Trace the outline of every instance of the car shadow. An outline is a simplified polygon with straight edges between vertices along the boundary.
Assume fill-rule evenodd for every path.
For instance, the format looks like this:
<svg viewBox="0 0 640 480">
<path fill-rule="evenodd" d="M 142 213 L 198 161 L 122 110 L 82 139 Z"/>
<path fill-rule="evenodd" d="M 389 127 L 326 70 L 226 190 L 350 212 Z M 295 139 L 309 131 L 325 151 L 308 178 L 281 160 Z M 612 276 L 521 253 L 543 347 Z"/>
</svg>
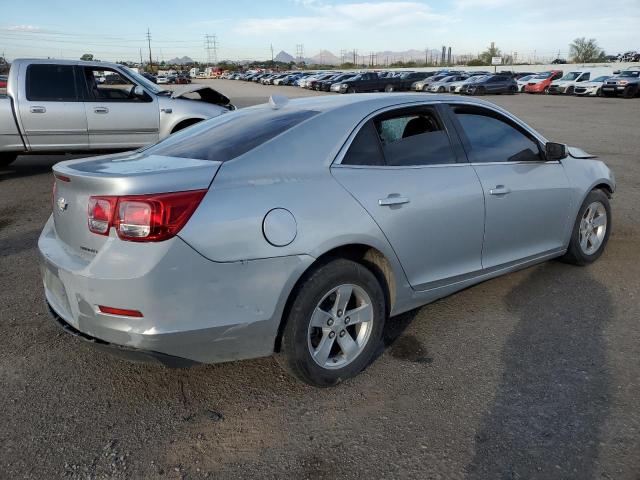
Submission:
<svg viewBox="0 0 640 480">
<path fill-rule="evenodd" d="M 589 268 L 568 270 L 564 264 L 552 262 L 535 269 L 529 277 L 514 288 L 506 298 L 508 308 L 519 320 L 506 342 L 503 352 L 504 372 L 491 405 L 481 421 L 475 437 L 475 454 L 467 469 L 468 479 L 503 478 L 543 478 L 586 479 L 594 476 L 602 425 L 607 416 L 611 397 L 603 332 L 614 308 L 612 299 L 606 287 L 591 277 Z"/>
<path fill-rule="evenodd" d="M 91 156 L 90 154 L 78 154 L 74 155 L 66 154 L 61 154 L 57 155 L 33 155 L 19 156 L 14 162 L 7 166 L 0 166 L 0 181 L 33 176 L 51 172 L 53 166 L 62 161 Z"/>
</svg>

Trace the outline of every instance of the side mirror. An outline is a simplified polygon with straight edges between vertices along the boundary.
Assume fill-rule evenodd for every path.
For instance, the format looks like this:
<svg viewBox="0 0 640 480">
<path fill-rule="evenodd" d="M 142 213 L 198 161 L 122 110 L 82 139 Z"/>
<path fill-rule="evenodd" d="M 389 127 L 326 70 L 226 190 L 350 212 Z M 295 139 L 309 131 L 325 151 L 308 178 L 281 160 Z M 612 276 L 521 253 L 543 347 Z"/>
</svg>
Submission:
<svg viewBox="0 0 640 480">
<path fill-rule="evenodd" d="M 138 85 L 137 87 L 136 85 L 133 92 L 136 97 L 143 97 L 145 96 L 145 92 L 143 88 L 142 87 Z"/>
<path fill-rule="evenodd" d="M 560 160 L 567 157 L 567 146 L 564 144 L 552 142 L 547 142 L 545 145 L 545 155 L 547 160 L 550 161 L 556 160 Z"/>
</svg>

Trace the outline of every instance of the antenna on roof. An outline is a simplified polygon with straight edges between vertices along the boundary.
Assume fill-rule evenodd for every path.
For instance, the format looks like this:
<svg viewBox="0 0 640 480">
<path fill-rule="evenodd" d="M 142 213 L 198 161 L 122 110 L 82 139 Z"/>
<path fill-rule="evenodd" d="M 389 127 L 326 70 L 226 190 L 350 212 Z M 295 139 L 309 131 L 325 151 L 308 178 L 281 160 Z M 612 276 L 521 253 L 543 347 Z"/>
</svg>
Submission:
<svg viewBox="0 0 640 480">
<path fill-rule="evenodd" d="M 286 96 L 277 94 L 274 94 L 269 97 L 269 103 L 271 107 L 275 110 L 279 109 L 285 106 L 289 101 L 289 100 Z"/>
</svg>

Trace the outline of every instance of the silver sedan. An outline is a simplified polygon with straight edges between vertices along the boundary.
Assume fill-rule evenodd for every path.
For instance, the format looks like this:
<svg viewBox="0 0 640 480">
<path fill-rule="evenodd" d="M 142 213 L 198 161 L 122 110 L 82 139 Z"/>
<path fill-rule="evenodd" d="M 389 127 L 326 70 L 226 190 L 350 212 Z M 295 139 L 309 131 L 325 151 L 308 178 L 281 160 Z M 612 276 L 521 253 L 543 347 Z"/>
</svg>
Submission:
<svg viewBox="0 0 640 480">
<path fill-rule="evenodd" d="M 184 130 L 155 145 L 136 152 L 61 162 L 54 167 L 53 213 L 39 239 L 46 298 L 55 319 L 71 333 L 123 354 L 174 363 L 181 361 L 221 362 L 275 354 L 285 369 L 312 385 L 329 386 L 357 374 L 370 363 L 380 345 L 385 322 L 394 322 L 393 317 L 484 280 L 554 258 L 580 266 L 600 257 L 611 231 L 610 199 L 615 189 L 614 175 L 604 163 L 579 149 L 548 141 L 513 115 L 487 102 L 444 96 L 365 94 L 351 96 L 306 98 L 289 102 L 275 97 L 267 104 L 229 113 Z"/>
</svg>

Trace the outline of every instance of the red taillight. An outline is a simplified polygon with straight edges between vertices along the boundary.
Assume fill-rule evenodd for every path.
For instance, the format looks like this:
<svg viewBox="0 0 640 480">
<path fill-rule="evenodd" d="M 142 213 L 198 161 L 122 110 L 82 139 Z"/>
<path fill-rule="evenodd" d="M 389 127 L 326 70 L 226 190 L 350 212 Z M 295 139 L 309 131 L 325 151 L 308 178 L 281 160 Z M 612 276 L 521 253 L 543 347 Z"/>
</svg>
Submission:
<svg viewBox="0 0 640 480">
<path fill-rule="evenodd" d="M 101 313 L 117 315 L 133 317 L 141 318 L 144 315 L 140 311 L 103 306 L 99 305 L 98 308 Z"/>
<path fill-rule="evenodd" d="M 205 190 L 183 192 L 115 197 L 91 197 L 89 204 L 89 228 L 92 232 L 107 235 L 111 226 L 115 227 L 118 235 L 122 240 L 137 241 L 161 241 L 175 236 L 186 223 L 197 207 L 207 191 Z"/>
<path fill-rule="evenodd" d="M 117 201 L 117 197 L 91 197 L 88 206 L 88 225 L 91 232 L 103 235 L 108 235 L 110 227 L 113 221 L 113 218 Z"/>
</svg>

